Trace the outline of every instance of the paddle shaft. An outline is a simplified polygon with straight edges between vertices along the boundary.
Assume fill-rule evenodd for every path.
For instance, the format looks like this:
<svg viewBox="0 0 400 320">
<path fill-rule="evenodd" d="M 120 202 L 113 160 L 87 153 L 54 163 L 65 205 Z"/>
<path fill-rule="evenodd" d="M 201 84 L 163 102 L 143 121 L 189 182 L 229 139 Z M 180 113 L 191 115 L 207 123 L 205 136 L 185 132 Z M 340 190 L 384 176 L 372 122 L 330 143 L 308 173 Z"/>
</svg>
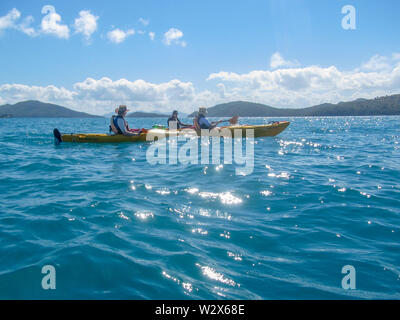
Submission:
<svg viewBox="0 0 400 320">
<path fill-rule="evenodd" d="M 233 118 L 218 121 L 219 123 L 226 122 L 230 122 L 232 124 L 236 124 L 238 121 L 238 116 L 236 116 L 232 117 Z"/>
</svg>

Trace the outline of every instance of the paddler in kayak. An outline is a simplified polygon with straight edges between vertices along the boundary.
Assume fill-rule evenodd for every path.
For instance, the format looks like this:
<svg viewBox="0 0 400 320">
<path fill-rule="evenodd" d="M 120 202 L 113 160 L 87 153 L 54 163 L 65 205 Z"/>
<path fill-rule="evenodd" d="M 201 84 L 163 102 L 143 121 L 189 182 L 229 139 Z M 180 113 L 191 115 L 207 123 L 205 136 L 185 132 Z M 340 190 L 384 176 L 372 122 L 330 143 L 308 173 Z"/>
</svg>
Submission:
<svg viewBox="0 0 400 320">
<path fill-rule="evenodd" d="M 111 118 L 110 125 L 110 131 L 111 131 L 115 134 L 121 134 L 127 136 L 131 136 L 136 135 L 139 133 L 138 131 L 134 132 L 131 128 L 130 130 L 128 124 L 125 118 L 126 115 L 129 110 L 126 105 L 120 105 L 115 111 L 117 114 L 117 116 L 113 115 Z"/>
<path fill-rule="evenodd" d="M 178 116 L 178 111 L 176 110 L 174 110 L 170 118 L 169 118 L 167 122 L 169 128 L 178 129 L 191 127 L 191 125 L 182 123 L 179 119 Z"/>
<path fill-rule="evenodd" d="M 228 120 L 221 120 L 213 122 L 210 123 L 206 117 L 207 113 L 207 108 L 205 107 L 200 107 L 197 115 L 194 119 L 194 125 L 196 129 L 208 129 L 210 130 L 216 127 L 219 123 L 227 121 Z"/>
</svg>

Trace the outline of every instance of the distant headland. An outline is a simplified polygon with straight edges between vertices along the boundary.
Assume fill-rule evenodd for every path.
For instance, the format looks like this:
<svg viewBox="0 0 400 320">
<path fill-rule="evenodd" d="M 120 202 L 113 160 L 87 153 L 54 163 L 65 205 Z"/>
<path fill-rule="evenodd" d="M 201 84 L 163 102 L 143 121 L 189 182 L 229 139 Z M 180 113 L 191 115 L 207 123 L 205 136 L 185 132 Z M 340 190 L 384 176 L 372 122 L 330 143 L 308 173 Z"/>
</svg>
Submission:
<svg viewBox="0 0 400 320">
<path fill-rule="evenodd" d="M 385 96 L 372 99 L 359 99 L 347 102 L 342 102 L 335 104 L 326 103 L 306 108 L 295 109 L 285 108 L 277 108 L 263 104 L 243 101 L 237 101 L 221 104 L 208 108 L 208 117 L 227 117 L 231 116 L 250 117 L 288 117 L 321 116 L 361 116 L 384 115 L 400 115 L 400 94 Z M 75 111 L 55 104 L 45 103 L 38 101 L 23 101 L 13 105 L 7 104 L 0 107 L 0 118 L 42 117 L 47 118 L 99 118 L 100 116 Z M 164 118 L 169 116 L 165 114 L 136 111 L 128 114 L 128 117 L 135 118 Z M 196 111 L 187 116 L 192 117 L 196 115 Z"/>
<path fill-rule="evenodd" d="M 306 108 L 296 109 L 287 109 L 275 108 L 267 105 L 242 101 L 231 102 L 217 105 L 213 107 L 208 108 L 208 117 L 215 117 L 237 116 L 246 117 L 286 117 L 323 116 L 358 116 L 381 115 L 400 115 L 400 94 L 387 96 L 372 99 L 359 99 L 348 102 L 342 102 L 335 104 L 326 103 Z M 192 117 L 197 113 L 194 112 L 188 116 Z"/>
<path fill-rule="evenodd" d="M 10 118 L 20 118 L 24 117 L 29 118 L 37 118 L 41 117 L 46 118 L 97 118 L 101 116 L 92 115 L 87 113 L 75 111 L 55 104 L 45 103 L 38 101 L 30 100 L 32 101 L 25 101 L 17 103 L 13 105 L 7 104 L 0 107 L 0 115 L 6 115 Z"/>
</svg>

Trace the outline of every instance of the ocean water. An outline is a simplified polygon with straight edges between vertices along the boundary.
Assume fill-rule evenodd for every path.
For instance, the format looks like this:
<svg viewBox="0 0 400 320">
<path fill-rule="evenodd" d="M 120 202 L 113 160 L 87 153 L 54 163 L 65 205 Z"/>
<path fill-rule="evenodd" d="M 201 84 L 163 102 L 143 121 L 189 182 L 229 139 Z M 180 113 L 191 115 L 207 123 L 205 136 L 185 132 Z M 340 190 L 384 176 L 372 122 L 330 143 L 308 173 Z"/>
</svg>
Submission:
<svg viewBox="0 0 400 320">
<path fill-rule="evenodd" d="M 255 158 L 253 174 L 235 175 L 236 165 L 173 164 L 151 165 L 146 160 L 146 152 L 152 143 L 120 144 L 65 144 L 55 146 L 52 135 L 54 126 L 65 132 L 106 132 L 108 119 L 0 119 L 0 299 L 372 299 L 400 299 L 400 117 L 327 117 L 323 118 L 292 118 L 290 126 L 277 137 L 256 139 L 254 146 Z M 56 269 L 56 290 L 42 289 L 42 267 L 50 264 Z M 354 266 L 356 273 L 356 290 L 342 289 L 342 268 L 347 265 Z M 130 127 L 148 127 L 166 119 L 130 119 Z M 245 123 L 265 123 L 272 119 L 240 119 Z"/>
</svg>

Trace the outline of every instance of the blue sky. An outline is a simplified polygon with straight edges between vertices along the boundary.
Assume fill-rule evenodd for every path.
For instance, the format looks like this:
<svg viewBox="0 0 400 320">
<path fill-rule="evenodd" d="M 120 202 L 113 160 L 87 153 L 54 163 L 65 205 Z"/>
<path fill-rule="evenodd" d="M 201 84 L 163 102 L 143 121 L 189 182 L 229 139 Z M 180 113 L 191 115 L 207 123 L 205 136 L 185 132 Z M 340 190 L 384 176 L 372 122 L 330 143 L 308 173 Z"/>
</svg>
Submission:
<svg viewBox="0 0 400 320">
<path fill-rule="evenodd" d="M 398 92 L 400 84 L 399 57 L 400 1 L 318 1 L 314 0 L 214 1 L 161 0 L 157 1 L 78 1 L 74 0 L 62 1 L 17 1 L 1 0 L 0 8 L 0 103 L 12 103 L 31 98 L 55 103 L 100 114 L 118 103 L 129 103 L 134 109 L 171 110 L 177 106 L 185 110 L 192 110 L 200 104 L 211 105 L 232 100 L 249 100 L 279 107 L 302 107 L 325 101 L 336 102 L 360 96 L 370 96 Z M 343 6 L 349 4 L 356 8 L 356 30 L 344 30 L 341 25 Z M 56 23 L 62 27 L 43 28 L 43 20 L 50 11 L 62 19 Z M 90 35 L 77 32 L 76 22 L 84 11 L 82 23 Z M 119 42 L 109 33 L 119 29 Z M 53 9 L 42 15 L 42 8 L 49 4 Z M 127 37 L 121 42 L 121 32 L 127 32 Z M 272 68 L 272 57 L 279 62 Z M 389 83 L 383 83 L 385 77 L 390 77 Z M 154 32 L 154 40 L 148 34 Z"/>
</svg>

